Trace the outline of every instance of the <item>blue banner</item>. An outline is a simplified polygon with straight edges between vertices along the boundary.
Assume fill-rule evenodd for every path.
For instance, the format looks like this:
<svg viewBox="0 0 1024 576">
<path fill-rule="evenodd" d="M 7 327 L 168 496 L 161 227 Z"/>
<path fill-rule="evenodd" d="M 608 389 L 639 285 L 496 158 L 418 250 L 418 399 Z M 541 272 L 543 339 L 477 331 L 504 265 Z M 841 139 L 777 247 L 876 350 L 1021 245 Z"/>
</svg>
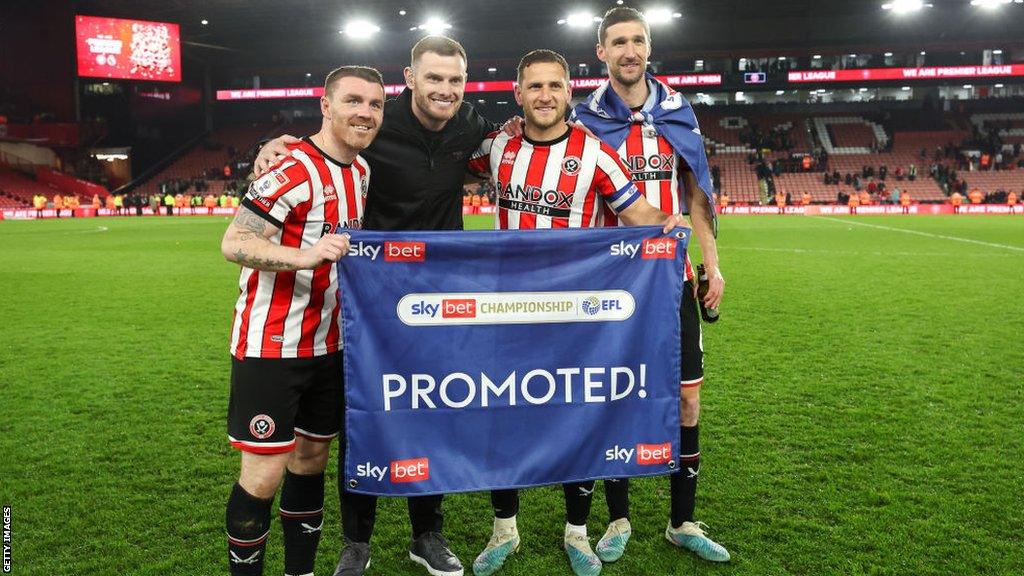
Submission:
<svg viewBox="0 0 1024 576">
<path fill-rule="evenodd" d="M 609 477 L 642 476 L 671 473 L 678 465 L 680 338 L 679 311 L 688 228 L 665 235 L 655 227 L 613 228 L 467 232 L 387 232 L 351 231 L 351 252 L 339 262 L 343 321 L 347 443 L 343 477 L 351 491 L 382 495 L 415 495 L 532 486 Z"/>
</svg>

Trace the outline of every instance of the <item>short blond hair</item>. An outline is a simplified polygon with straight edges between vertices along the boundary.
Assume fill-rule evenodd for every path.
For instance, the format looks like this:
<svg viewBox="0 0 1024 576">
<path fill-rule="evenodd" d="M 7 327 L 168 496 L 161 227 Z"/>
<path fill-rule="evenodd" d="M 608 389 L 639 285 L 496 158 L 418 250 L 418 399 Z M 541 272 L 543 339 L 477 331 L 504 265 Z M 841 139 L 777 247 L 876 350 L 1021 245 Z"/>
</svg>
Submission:
<svg viewBox="0 0 1024 576">
<path fill-rule="evenodd" d="M 462 45 L 458 42 L 445 36 L 437 35 L 433 35 L 424 37 L 415 44 L 411 51 L 411 66 L 415 66 L 423 55 L 428 52 L 437 54 L 441 56 L 460 56 L 464 63 L 468 63 L 466 52 Z"/>
</svg>

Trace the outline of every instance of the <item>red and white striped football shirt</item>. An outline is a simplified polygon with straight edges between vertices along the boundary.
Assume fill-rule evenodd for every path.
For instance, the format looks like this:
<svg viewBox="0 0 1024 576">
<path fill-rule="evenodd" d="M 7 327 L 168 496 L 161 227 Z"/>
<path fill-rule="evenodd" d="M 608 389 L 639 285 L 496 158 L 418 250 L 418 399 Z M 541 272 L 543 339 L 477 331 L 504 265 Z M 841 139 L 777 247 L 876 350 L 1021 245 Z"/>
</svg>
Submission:
<svg viewBox="0 0 1024 576">
<path fill-rule="evenodd" d="M 468 169 L 478 176 L 490 178 L 496 189 L 497 199 L 496 229 L 522 229 L 595 227 L 602 225 L 604 205 L 617 214 L 633 204 L 640 196 L 636 186 L 629 178 L 627 170 L 612 148 L 577 128 L 569 128 L 563 136 L 548 142 L 533 142 L 524 135 L 512 137 L 500 131 L 489 134 L 468 164 Z"/>
<path fill-rule="evenodd" d="M 235 307 L 230 349 L 234 357 L 289 358 L 320 356 L 337 351 L 342 347 L 338 316 L 339 304 L 337 272 L 334 264 L 327 263 L 313 270 L 271 272 L 242 267 L 239 283 L 240 294 Z M 241 204 L 281 230 L 269 240 L 275 244 L 302 249 L 312 246 L 325 234 L 344 228 L 360 228 L 370 173 L 368 165 L 359 155 L 348 165 L 330 158 L 306 138 L 291 147 L 291 156 L 278 163 L 265 175 L 252 182 Z"/>
<path fill-rule="evenodd" d="M 683 158 L 675 153 L 670 143 L 653 128 L 639 123 L 643 116 L 639 116 L 630 128 L 628 135 L 617 151 L 630 173 L 631 177 L 650 204 L 668 214 L 675 214 L 681 211 L 679 188 L 680 171 L 691 170 Z M 605 226 L 624 225 L 615 213 L 605 209 Z M 686 279 L 692 279 L 694 275 L 688 254 L 685 259 Z"/>
</svg>

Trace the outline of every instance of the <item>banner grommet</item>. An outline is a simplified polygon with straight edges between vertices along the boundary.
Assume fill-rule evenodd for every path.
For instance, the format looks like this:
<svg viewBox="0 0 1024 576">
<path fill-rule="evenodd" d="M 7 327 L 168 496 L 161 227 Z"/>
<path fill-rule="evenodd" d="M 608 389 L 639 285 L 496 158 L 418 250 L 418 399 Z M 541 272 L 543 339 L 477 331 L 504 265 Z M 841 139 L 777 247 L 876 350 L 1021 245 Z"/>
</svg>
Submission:
<svg viewBox="0 0 1024 576">
<path fill-rule="evenodd" d="M 677 468 L 677 464 L 675 460 L 671 460 L 667 462 L 667 466 L 670 470 L 674 470 Z"/>
</svg>

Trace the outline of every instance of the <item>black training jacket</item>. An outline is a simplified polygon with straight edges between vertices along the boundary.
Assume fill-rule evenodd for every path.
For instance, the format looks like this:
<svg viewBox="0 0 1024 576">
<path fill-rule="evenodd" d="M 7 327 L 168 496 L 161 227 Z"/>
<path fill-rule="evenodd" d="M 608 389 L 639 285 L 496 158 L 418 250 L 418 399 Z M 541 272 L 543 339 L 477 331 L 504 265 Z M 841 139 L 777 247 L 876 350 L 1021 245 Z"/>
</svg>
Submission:
<svg viewBox="0 0 1024 576">
<path fill-rule="evenodd" d="M 428 132 L 413 115 L 411 90 L 405 89 L 401 94 L 385 103 L 383 122 L 379 133 L 370 146 L 359 154 L 369 162 L 371 172 L 363 223 L 364 228 L 372 230 L 454 230 L 463 228 L 462 199 L 467 160 L 477 149 L 487 134 L 500 127 L 478 114 L 470 104 L 463 102 L 457 114 L 437 133 Z"/>
</svg>

